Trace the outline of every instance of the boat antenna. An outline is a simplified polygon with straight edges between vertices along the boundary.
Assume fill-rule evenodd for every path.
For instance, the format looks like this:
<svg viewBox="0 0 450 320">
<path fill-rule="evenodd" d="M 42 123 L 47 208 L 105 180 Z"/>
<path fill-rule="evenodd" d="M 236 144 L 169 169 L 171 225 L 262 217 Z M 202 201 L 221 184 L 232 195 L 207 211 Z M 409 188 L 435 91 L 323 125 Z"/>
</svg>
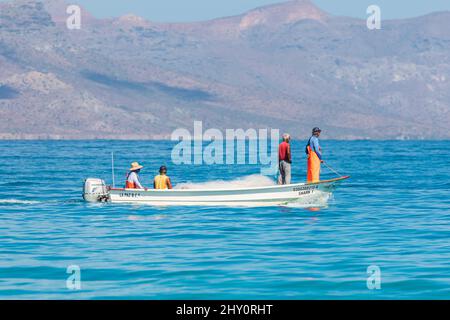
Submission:
<svg viewBox="0 0 450 320">
<path fill-rule="evenodd" d="M 114 152 L 111 152 L 111 156 L 112 172 L 112 180 L 113 188 L 115 188 L 115 176 L 114 161 Z"/>
<path fill-rule="evenodd" d="M 337 171 L 330 167 L 327 163 L 323 162 L 324 165 L 333 172 L 340 177 L 343 176 L 337 172 Z"/>
</svg>

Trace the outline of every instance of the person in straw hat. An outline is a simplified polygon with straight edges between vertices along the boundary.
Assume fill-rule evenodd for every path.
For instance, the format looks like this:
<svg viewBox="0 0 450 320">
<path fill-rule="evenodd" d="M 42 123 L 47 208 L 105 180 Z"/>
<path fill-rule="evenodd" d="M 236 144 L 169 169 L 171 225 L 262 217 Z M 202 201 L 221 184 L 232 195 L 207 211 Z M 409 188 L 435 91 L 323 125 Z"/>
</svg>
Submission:
<svg viewBox="0 0 450 320">
<path fill-rule="evenodd" d="M 133 162 L 129 171 L 127 175 L 125 188 L 130 189 L 144 189 L 139 180 L 139 176 L 138 175 L 143 166 L 141 165 L 137 162 Z"/>
</svg>

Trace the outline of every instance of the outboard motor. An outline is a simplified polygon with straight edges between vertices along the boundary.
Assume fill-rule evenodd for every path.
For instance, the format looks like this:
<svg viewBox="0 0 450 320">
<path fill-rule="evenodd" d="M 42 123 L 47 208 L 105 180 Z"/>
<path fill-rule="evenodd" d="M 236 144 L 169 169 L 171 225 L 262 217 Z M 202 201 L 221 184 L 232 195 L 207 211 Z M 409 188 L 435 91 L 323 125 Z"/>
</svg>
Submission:
<svg viewBox="0 0 450 320">
<path fill-rule="evenodd" d="M 109 201 L 109 191 L 107 186 L 106 185 L 104 180 L 93 178 L 89 178 L 84 181 L 83 196 L 84 200 L 88 202 L 105 202 Z"/>
</svg>

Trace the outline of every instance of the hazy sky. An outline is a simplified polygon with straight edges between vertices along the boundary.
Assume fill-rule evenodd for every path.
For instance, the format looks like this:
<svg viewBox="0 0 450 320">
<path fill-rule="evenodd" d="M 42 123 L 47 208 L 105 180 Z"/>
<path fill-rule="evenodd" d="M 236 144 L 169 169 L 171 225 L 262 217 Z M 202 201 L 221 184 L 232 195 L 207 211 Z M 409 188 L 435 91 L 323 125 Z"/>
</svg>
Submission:
<svg viewBox="0 0 450 320">
<path fill-rule="evenodd" d="M 104 17 L 119 16 L 128 13 L 133 13 L 144 17 L 152 21 L 169 22 L 194 21 L 203 20 L 239 14 L 256 7 L 273 3 L 284 2 L 281 0 L 65 0 L 69 3 L 78 3 L 82 5 L 97 17 Z M 311 0 L 317 5 L 326 11 L 336 15 L 342 15 L 363 18 L 367 17 L 366 10 L 369 5 L 373 4 L 380 5 L 382 12 L 382 17 L 386 19 L 410 17 L 422 15 L 435 11 L 450 10 L 450 0 L 336 0 Z"/>
</svg>

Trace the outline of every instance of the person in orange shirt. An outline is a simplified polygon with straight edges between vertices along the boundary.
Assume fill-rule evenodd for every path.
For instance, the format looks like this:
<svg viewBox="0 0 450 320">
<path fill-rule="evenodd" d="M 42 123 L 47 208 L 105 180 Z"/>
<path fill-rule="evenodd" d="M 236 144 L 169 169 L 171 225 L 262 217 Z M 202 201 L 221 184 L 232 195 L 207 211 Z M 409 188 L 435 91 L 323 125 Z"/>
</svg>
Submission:
<svg viewBox="0 0 450 320">
<path fill-rule="evenodd" d="M 160 173 L 159 175 L 155 176 L 154 181 L 154 189 L 162 189 L 160 190 L 167 189 L 171 189 L 173 188 L 169 177 L 165 174 L 167 174 L 167 170 L 166 166 L 161 166 L 159 171 Z"/>
<path fill-rule="evenodd" d="M 320 181 L 320 175 L 321 163 L 323 163 L 322 156 L 322 150 L 319 144 L 319 137 L 321 133 L 321 128 L 315 127 L 312 131 L 312 135 L 309 140 L 306 146 L 306 150 L 305 151 L 307 155 L 307 183 L 311 183 Z"/>
<path fill-rule="evenodd" d="M 126 177 L 126 181 L 125 186 L 126 189 L 144 189 L 144 188 L 140 182 L 139 177 L 140 170 L 144 167 L 137 162 L 133 162 Z"/>
</svg>

